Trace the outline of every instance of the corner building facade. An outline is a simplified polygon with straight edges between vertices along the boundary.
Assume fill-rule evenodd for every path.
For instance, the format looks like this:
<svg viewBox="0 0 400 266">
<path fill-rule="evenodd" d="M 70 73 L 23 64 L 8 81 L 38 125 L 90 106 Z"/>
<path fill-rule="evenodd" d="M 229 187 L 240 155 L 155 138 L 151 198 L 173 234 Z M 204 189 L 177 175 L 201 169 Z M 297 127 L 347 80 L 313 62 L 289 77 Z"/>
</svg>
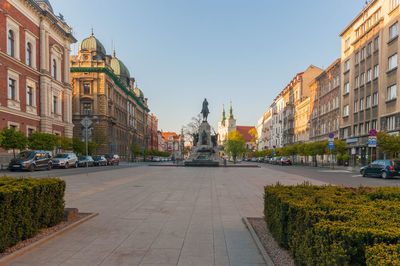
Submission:
<svg viewBox="0 0 400 266">
<path fill-rule="evenodd" d="M 141 90 L 135 86 L 135 79 L 131 77 L 128 69 L 116 56 L 115 52 L 111 55 L 107 55 L 104 46 L 92 35 L 80 43 L 78 55 L 71 56 L 71 83 L 73 87 L 73 100 L 72 102 L 74 130 L 74 137 L 83 138 L 84 132 L 80 122 L 86 117 L 93 121 L 92 140 L 98 144 L 96 154 L 119 154 L 124 160 L 132 156 L 130 149 L 131 144 L 135 143 L 140 148 L 147 149 L 148 142 L 147 133 L 147 120 L 149 110 L 147 106 L 147 100 Z"/>
<path fill-rule="evenodd" d="M 341 138 L 346 140 L 353 164 L 365 164 L 367 160 L 367 155 L 371 154 L 371 148 L 367 147 L 369 129 L 374 129 L 395 134 L 400 132 L 400 103 L 397 99 L 400 74 L 398 73 L 398 54 L 400 46 L 398 38 L 400 13 L 398 0 L 376 0 L 370 2 L 364 9 L 345 29 L 340 35 L 342 39 L 342 79 L 340 134 Z M 372 151 L 374 161 L 376 158 L 375 147 Z"/>
<path fill-rule="evenodd" d="M 70 54 L 70 45 L 76 41 L 72 34 L 72 30 L 66 23 L 63 17 L 55 15 L 49 1 L 33 0 L 0 0 L 0 50 L 0 117 L 0 129 L 7 127 L 12 127 L 22 132 L 28 136 L 37 131 L 69 137 L 73 134 L 72 112 L 71 108 L 72 98 L 72 90 L 70 84 L 69 62 Z"/>
</svg>

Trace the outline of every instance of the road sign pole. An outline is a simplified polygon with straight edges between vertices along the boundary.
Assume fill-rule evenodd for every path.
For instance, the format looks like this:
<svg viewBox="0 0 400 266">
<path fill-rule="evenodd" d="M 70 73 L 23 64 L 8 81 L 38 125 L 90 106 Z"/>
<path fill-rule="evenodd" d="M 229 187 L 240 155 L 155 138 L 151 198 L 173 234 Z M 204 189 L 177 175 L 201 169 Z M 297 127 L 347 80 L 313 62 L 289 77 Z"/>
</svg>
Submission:
<svg viewBox="0 0 400 266">
<path fill-rule="evenodd" d="M 86 155 L 86 164 L 87 176 L 88 174 L 88 122 L 86 119 L 85 124 L 85 139 Z"/>
</svg>

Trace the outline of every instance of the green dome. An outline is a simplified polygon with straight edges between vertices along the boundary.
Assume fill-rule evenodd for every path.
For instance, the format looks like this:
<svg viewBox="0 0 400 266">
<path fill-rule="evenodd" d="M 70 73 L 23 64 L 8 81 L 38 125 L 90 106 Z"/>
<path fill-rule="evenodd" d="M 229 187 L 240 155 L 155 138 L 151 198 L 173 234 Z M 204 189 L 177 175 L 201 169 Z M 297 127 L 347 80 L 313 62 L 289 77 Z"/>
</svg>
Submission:
<svg viewBox="0 0 400 266">
<path fill-rule="evenodd" d="M 144 95 L 142 91 L 137 87 L 135 87 L 134 92 L 138 98 L 142 99 L 143 100 L 144 99 Z"/>
<path fill-rule="evenodd" d="M 49 7 L 52 12 L 53 12 L 53 9 L 49 1 L 50 0 L 35 0 L 35 2 L 40 3 L 38 2 L 43 2 L 44 3 Z"/>
<path fill-rule="evenodd" d="M 126 86 L 129 86 L 130 73 L 128 69 L 123 63 L 123 62 L 116 58 L 115 55 L 115 51 L 111 60 L 111 67 L 114 72 Z"/>
<path fill-rule="evenodd" d="M 79 45 L 79 51 L 85 51 L 96 52 L 99 57 L 104 60 L 105 59 L 106 51 L 104 47 L 100 41 L 94 37 L 93 33 L 89 38 L 84 39 Z"/>
</svg>

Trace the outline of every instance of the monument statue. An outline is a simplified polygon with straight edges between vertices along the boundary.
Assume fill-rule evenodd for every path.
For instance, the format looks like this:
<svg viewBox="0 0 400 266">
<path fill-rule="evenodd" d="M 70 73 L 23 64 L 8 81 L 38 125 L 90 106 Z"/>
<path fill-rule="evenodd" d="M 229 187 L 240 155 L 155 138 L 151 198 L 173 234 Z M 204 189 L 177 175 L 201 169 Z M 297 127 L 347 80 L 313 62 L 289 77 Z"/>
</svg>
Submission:
<svg viewBox="0 0 400 266">
<path fill-rule="evenodd" d="M 198 140 L 199 142 L 199 135 L 200 134 L 196 133 L 194 134 L 193 135 L 193 143 L 194 141 L 193 145 L 196 146 L 197 146 Z"/>
<path fill-rule="evenodd" d="M 202 113 L 203 117 L 203 121 L 207 121 L 208 115 L 210 113 L 208 107 L 208 103 L 207 99 L 204 99 L 201 113 Z"/>
<path fill-rule="evenodd" d="M 207 145 L 208 144 L 207 141 L 208 143 L 207 138 L 207 133 L 204 131 L 203 130 L 202 137 L 202 145 Z"/>
</svg>

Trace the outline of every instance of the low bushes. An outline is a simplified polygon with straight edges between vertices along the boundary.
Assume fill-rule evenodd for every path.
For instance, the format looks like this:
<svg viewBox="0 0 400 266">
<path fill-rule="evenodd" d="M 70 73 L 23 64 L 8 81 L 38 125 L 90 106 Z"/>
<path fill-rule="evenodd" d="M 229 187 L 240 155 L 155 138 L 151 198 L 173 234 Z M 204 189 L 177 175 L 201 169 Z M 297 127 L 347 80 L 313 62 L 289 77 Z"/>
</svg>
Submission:
<svg viewBox="0 0 400 266">
<path fill-rule="evenodd" d="M 367 248 L 379 244 L 393 244 L 400 243 L 400 206 L 400 188 L 367 188 L 363 187 L 356 189 L 328 186 L 312 186 L 307 184 L 287 187 L 279 185 L 273 186 L 266 186 L 265 191 L 265 215 L 267 224 L 271 232 L 280 245 L 289 249 L 297 265 L 365 265 L 367 260 Z"/>
<path fill-rule="evenodd" d="M 366 255 L 367 259 L 366 258 L 367 265 L 400 265 L 400 245 L 397 245 L 378 244 L 372 247 L 368 247 L 366 251 Z"/>
<path fill-rule="evenodd" d="M 65 181 L 57 179 L 8 178 L 4 177 L 0 179 L 0 253 L 5 251 L 9 247 L 14 245 L 20 241 L 30 238 L 36 234 L 40 229 L 54 226 L 62 221 L 64 213 L 64 203 Z"/>
</svg>

